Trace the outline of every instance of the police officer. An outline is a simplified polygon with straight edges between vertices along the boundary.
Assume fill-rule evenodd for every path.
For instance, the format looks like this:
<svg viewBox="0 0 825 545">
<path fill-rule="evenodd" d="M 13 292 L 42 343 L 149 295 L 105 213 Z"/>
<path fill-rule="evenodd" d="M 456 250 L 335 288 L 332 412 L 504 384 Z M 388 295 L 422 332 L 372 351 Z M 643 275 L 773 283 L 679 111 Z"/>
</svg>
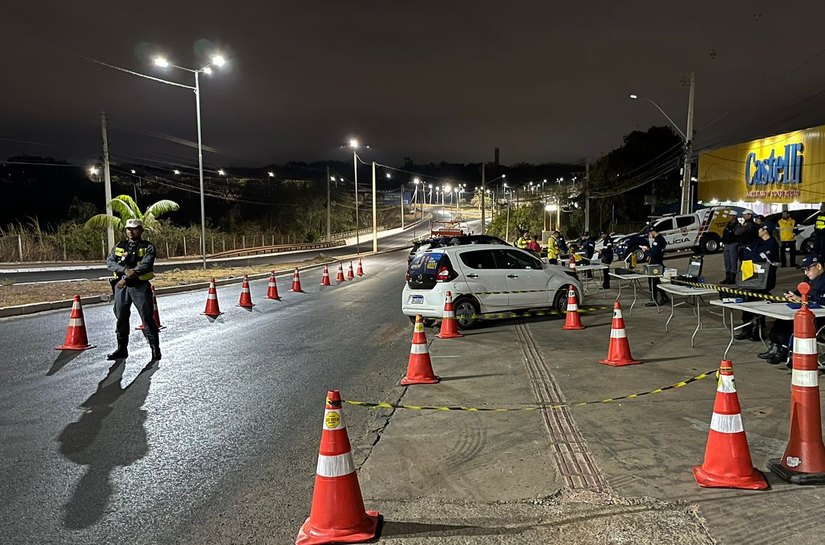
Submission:
<svg viewBox="0 0 825 545">
<path fill-rule="evenodd" d="M 610 265 L 613 261 L 614 257 L 613 241 L 610 233 L 604 232 L 601 235 L 603 246 L 599 256 L 601 263 L 608 266 L 608 268 L 602 271 L 603 277 L 603 289 L 610 289 L 610 277 L 609 275 Z"/>
<path fill-rule="evenodd" d="M 739 220 L 737 216 L 733 216 L 728 222 L 723 230 L 722 239 L 724 246 L 723 254 L 724 258 L 725 275 L 725 279 L 719 282 L 719 284 L 734 284 L 735 280 L 739 257 L 739 253 L 738 238 L 735 234 L 736 229 L 740 226 Z"/>
<path fill-rule="evenodd" d="M 526 249 L 528 244 L 527 233 L 525 230 L 524 232 L 522 232 L 520 236 L 516 239 L 515 244 L 516 247 L 522 249 Z"/>
<path fill-rule="evenodd" d="M 786 267 L 787 263 L 786 256 L 786 252 L 790 251 L 790 267 L 796 267 L 796 255 L 795 232 L 794 228 L 796 224 L 795 220 L 789 214 L 788 210 L 784 210 L 781 215 L 781 219 L 778 220 L 781 246 L 781 267 Z"/>
<path fill-rule="evenodd" d="M 106 358 L 110 360 L 125 359 L 128 355 L 127 349 L 130 327 L 131 304 L 135 305 L 140 315 L 144 328 L 144 333 L 150 345 L 153 361 L 162 359 L 159 344 L 158 328 L 153 317 L 154 310 L 153 297 L 149 280 L 154 277 L 153 267 L 155 256 L 155 248 L 151 243 L 142 239 L 143 223 L 141 219 L 128 219 L 125 228 L 127 239 L 116 244 L 107 258 L 107 268 L 114 274 L 114 312 L 117 318 L 116 331 L 118 348 Z"/>
<path fill-rule="evenodd" d="M 558 259 L 560 254 L 560 250 L 558 240 L 559 234 L 558 230 L 554 230 L 548 239 L 547 248 L 547 253 L 548 263 L 554 265 L 558 264 Z"/>
<path fill-rule="evenodd" d="M 655 227 L 651 227 L 648 234 L 651 244 L 647 254 L 650 264 L 663 266 L 663 258 L 665 249 L 667 245 L 666 239 L 657 231 Z M 652 277 L 648 279 L 652 300 L 645 306 L 654 306 L 667 304 L 670 300 L 668 296 L 657 288 L 661 280 L 657 277 Z"/>
<path fill-rule="evenodd" d="M 743 260 L 750 260 L 756 264 L 763 264 L 767 269 L 768 278 L 766 288 L 758 290 L 750 290 L 759 293 L 770 293 L 776 285 L 776 276 L 780 250 L 778 241 L 773 235 L 772 225 L 762 224 L 758 229 L 758 240 L 754 243 L 747 246 L 743 256 Z M 734 338 L 742 340 L 749 338 L 754 341 L 760 341 L 759 331 L 752 331 L 753 314 L 746 312 L 742 312 L 742 323 L 746 324 Z M 765 316 L 760 316 L 760 326 L 764 331 Z M 744 296 L 745 301 L 755 301 L 759 298 Z"/>
<path fill-rule="evenodd" d="M 821 260 L 825 260 L 825 202 L 821 202 L 820 209 L 816 217 L 814 232 L 814 237 L 813 254 L 817 255 Z"/>
<path fill-rule="evenodd" d="M 758 238 L 758 227 L 754 220 L 754 214 L 752 210 L 748 209 L 743 211 L 742 216 L 742 221 L 739 227 L 735 229 L 734 233 L 738 241 L 739 258 L 741 259 L 752 250 L 751 246 L 757 242 Z"/>
</svg>

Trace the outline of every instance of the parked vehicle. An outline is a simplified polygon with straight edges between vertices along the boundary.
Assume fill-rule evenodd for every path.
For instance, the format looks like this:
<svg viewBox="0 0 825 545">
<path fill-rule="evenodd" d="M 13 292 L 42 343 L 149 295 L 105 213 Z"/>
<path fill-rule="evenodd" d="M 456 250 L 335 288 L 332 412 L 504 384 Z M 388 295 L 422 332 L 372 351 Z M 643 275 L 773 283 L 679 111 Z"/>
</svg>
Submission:
<svg viewBox="0 0 825 545">
<path fill-rule="evenodd" d="M 502 239 L 489 235 L 458 235 L 456 236 L 442 236 L 418 241 L 414 243 L 412 248 L 408 257 L 408 263 L 412 261 L 413 257 L 427 249 L 448 246 L 455 246 L 471 244 L 491 244 L 510 245 Z"/>
<path fill-rule="evenodd" d="M 484 313 L 540 308 L 552 308 L 564 313 L 566 309 L 568 285 L 573 284 L 580 305 L 583 291 L 575 272 L 567 268 L 547 264 L 527 251 L 498 244 L 471 244 L 427 249 L 416 255 L 410 263 L 401 297 L 402 312 L 413 321 L 418 313 L 431 321 L 442 317 L 446 291 L 452 292 L 456 317 L 459 327 L 466 328 L 473 326 Z"/>
<path fill-rule="evenodd" d="M 664 216 L 653 221 L 639 232 L 621 238 L 613 242 L 617 258 L 623 260 L 631 253 L 635 253 L 638 263 L 646 259 L 645 253 L 649 245 L 648 233 L 653 226 L 668 241 L 667 252 L 693 248 L 704 253 L 716 253 L 722 248 L 721 237 L 725 226 L 731 218 L 737 215 L 736 209 L 728 207 L 713 207 L 699 210 L 691 214 Z"/>
</svg>

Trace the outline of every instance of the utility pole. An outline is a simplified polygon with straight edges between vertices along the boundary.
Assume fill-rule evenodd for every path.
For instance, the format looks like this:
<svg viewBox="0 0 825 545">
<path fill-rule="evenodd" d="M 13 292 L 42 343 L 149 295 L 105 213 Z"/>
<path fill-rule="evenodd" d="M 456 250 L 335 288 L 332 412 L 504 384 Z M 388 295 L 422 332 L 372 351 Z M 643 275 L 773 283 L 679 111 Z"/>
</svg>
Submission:
<svg viewBox="0 0 825 545">
<path fill-rule="evenodd" d="M 585 159 L 585 182 L 584 180 L 586 202 L 585 203 L 585 218 L 584 227 L 585 231 L 590 231 L 590 195 L 589 172 L 589 162 Z"/>
<path fill-rule="evenodd" d="M 102 134 L 103 156 L 104 183 L 106 214 L 109 217 L 113 217 L 111 205 L 112 196 L 110 170 L 109 151 L 107 131 L 107 121 L 105 112 L 101 112 L 101 124 Z M 114 229 L 110 222 L 107 226 L 107 251 L 114 247 Z"/>
<path fill-rule="evenodd" d="M 690 74 L 690 85 L 687 126 L 687 130 L 685 134 L 685 152 L 683 172 L 680 213 L 683 214 L 689 214 L 692 210 L 691 185 L 691 164 L 694 110 L 695 75 L 692 71 Z"/>
<path fill-rule="evenodd" d="M 373 252 L 377 253 L 378 249 L 377 230 L 377 200 L 376 195 L 377 191 L 376 184 L 376 162 L 372 160 L 372 203 L 373 225 Z"/>
<path fill-rule="evenodd" d="M 486 216 L 485 211 L 485 199 L 486 189 L 485 166 L 485 162 L 482 162 L 481 175 L 481 227 L 480 234 L 485 235 L 485 220 Z"/>
<path fill-rule="evenodd" d="M 404 184 L 402 183 L 400 187 L 401 189 L 401 228 L 403 232 L 405 226 L 404 219 Z"/>
<path fill-rule="evenodd" d="M 326 168 L 326 178 L 327 200 L 327 211 L 326 234 L 326 238 L 327 242 L 331 242 L 331 214 L 330 187 L 330 178 L 329 165 Z"/>
</svg>

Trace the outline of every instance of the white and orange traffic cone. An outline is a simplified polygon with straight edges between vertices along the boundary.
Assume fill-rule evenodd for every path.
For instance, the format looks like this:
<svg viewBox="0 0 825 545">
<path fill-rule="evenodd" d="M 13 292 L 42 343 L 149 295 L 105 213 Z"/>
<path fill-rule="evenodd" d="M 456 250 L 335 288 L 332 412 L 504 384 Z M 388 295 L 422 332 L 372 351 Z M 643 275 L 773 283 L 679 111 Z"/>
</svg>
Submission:
<svg viewBox="0 0 825 545">
<path fill-rule="evenodd" d="M 429 355 L 427 341 L 424 330 L 423 317 L 417 314 L 415 324 L 407 370 L 405 376 L 400 383 L 401 385 L 424 384 L 433 384 L 441 381 L 433 372 L 431 360 Z"/>
<path fill-rule="evenodd" d="M 350 280 L 354 279 L 353 266 L 352 261 L 350 261 L 349 264 L 346 278 L 348 279 L 346 280 Z"/>
<path fill-rule="evenodd" d="M 321 281 L 320 285 L 323 286 L 331 286 L 330 278 L 328 268 L 328 267 L 325 263 L 323 270 L 322 278 Z"/>
<path fill-rule="evenodd" d="M 566 313 L 565 323 L 562 329 L 565 330 L 580 330 L 586 328 L 582 324 L 578 309 L 576 292 L 575 291 L 574 285 L 570 284 L 568 292 L 568 299 Z"/>
<path fill-rule="evenodd" d="M 253 308 L 255 306 L 251 299 L 251 295 L 249 285 L 248 276 L 244 274 L 242 285 L 238 306 L 249 309 Z"/>
<path fill-rule="evenodd" d="M 301 527 L 295 541 L 296 545 L 316 545 L 338 543 L 359 543 L 369 541 L 375 538 L 380 515 L 377 511 L 366 511 L 364 505 L 344 419 L 340 394 L 338 390 L 332 390 L 327 393 L 323 427 L 310 516 Z"/>
<path fill-rule="evenodd" d="M 741 416 L 741 411 L 730 360 L 722 360 L 717 377 L 717 390 L 703 465 L 692 468 L 696 483 L 703 487 L 730 488 L 761 490 L 769 488 L 765 477 L 760 471 L 753 467 Z"/>
<path fill-rule="evenodd" d="M 339 267 L 337 272 L 336 281 L 337 283 L 341 283 L 345 281 L 344 273 L 342 264 L 339 264 Z"/>
<path fill-rule="evenodd" d="M 357 269 L 356 273 L 359 277 L 364 275 L 363 267 L 361 258 L 359 257 Z"/>
<path fill-rule="evenodd" d="M 220 311 L 215 283 L 215 279 L 213 277 L 209 284 L 208 294 L 206 306 L 203 314 L 212 318 L 216 318 L 223 313 Z"/>
<path fill-rule="evenodd" d="M 600 363 L 616 367 L 637 364 L 642 362 L 632 358 L 626 332 L 619 301 L 614 302 L 614 310 L 611 328 L 610 341 L 607 358 L 599 361 Z"/>
<path fill-rule="evenodd" d="M 303 293 L 300 280 L 299 271 L 297 267 L 294 270 L 292 287 L 288 291 L 294 292 L 298 292 Z"/>
<path fill-rule="evenodd" d="M 277 287 L 277 283 L 274 270 L 272 271 L 268 282 L 267 299 L 277 300 L 281 299 L 279 295 Z"/>
<path fill-rule="evenodd" d="M 93 348 L 96 346 L 89 344 L 85 325 L 80 296 L 76 294 L 73 298 L 73 302 L 71 310 L 69 323 L 63 345 L 56 346 L 54 350 L 70 350 L 79 351 Z"/>
<path fill-rule="evenodd" d="M 164 328 L 167 327 L 162 325 L 160 320 L 157 299 L 154 285 L 151 286 L 153 301 L 153 308 L 154 306 L 153 315 L 153 319 L 155 323 L 158 330 L 166 329 Z M 143 331 L 146 327 L 141 323 L 138 327 L 134 329 Z"/>
<path fill-rule="evenodd" d="M 445 302 L 443 311 L 443 315 L 439 332 L 436 336 L 443 339 L 458 338 L 465 336 L 459 333 L 458 331 L 451 291 L 447 291 L 445 297 Z"/>
<path fill-rule="evenodd" d="M 782 458 L 769 461 L 768 466 L 771 471 L 784 480 L 793 484 L 825 484 L 825 448 L 822 437 L 820 394 L 818 379 L 816 328 L 814 315 L 808 307 L 808 294 L 811 286 L 804 281 L 797 286 L 802 296 L 802 307 L 794 314 L 794 336 L 792 362 L 790 436 Z"/>
</svg>

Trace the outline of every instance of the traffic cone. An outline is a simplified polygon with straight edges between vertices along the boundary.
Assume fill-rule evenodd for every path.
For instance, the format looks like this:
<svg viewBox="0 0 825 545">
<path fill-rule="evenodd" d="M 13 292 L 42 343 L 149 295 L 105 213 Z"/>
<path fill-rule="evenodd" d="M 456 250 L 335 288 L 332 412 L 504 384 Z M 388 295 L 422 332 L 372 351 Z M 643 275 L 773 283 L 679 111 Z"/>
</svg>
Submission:
<svg viewBox="0 0 825 545">
<path fill-rule="evenodd" d="M 440 381 L 439 377 L 434 375 L 428 349 L 426 336 L 424 330 L 423 317 L 417 314 L 407 370 L 405 376 L 400 383 L 402 385 L 421 384 L 433 384 Z"/>
<path fill-rule="evenodd" d="M 808 307 L 808 295 L 810 288 L 809 283 L 799 283 L 798 288 L 803 300 L 801 308 L 794 315 L 794 336 L 792 362 L 790 436 L 782 458 L 770 460 L 768 466 L 771 471 L 784 480 L 794 484 L 825 484 L 825 448 L 822 437 L 820 397 L 818 382 L 816 330 L 814 315 Z"/>
<path fill-rule="evenodd" d="M 324 266 L 323 273 L 320 285 L 323 286 L 331 286 L 328 268 L 329 267 L 325 264 Z"/>
<path fill-rule="evenodd" d="M 276 272 L 272 271 L 268 282 L 267 299 L 277 300 L 281 299 L 278 292 L 277 286 L 277 282 L 275 277 L 275 273 Z"/>
<path fill-rule="evenodd" d="M 299 292 L 303 293 L 304 291 L 302 290 L 299 273 L 298 268 L 295 268 L 294 270 L 292 287 L 288 290 L 294 292 Z"/>
<path fill-rule="evenodd" d="M 337 272 L 336 281 L 338 283 L 344 282 L 345 280 L 342 264 L 339 264 L 339 267 Z"/>
<path fill-rule="evenodd" d="M 295 541 L 296 545 L 315 545 L 335 543 L 357 543 L 369 541 L 375 538 L 380 515 L 377 511 L 366 511 L 364 505 L 343 416 L 341 397 L 338 390 L 332 390 L 327 393 L 324 419 L 310 516 L 301 527 Z"/>
<path fill-rule="evenodd" d="M 359 257 L 357 269 L 356 273 L 359 277 L 364 275 L 365 274 L 363 270 L 362 261 L 360 257 Z"/>
<path fill-rule="evenodd" d="M 244 275 L 242 285 L 238 306 L 245 308 L 250 309 L 255 306 L 252 301 L 251 296 L 248 279 L 247 275 Z"/>
<path fill-rule="evenodd" d="M 153 319 L 156 325 L 158 330 L 162 330 L 166 327 L 161 324 L 158 307 L 154 284 L 151 287 L 153 298 L 153 308 L 154 306 L 153 315 Z M 138 327 L 134 328 L 137 330 L 141 330 L 141 331 L 145 329 L 144 325 L 141 323 Z"/>
<path fill-rule="evenodd" d="M 577 299 L 576 293 L 572 283 L 569 287 L 565 324 L 562 329 L 565 330 L 580 330 L 585 328 L 582 323 L 578 310 Z"/>
<path fill-rule="evenodd" d="M 216 318 L 223 313 L 220 310 L 217 295 L 214 278 L 212 278 L 209 285 L 207 301 L 205 309 L 203 313 L 205 315 L 212 318 Z"/>
<path fill-rule="evenodd" d="M 89 344 L 85 326 L 81 302 L 79 295 L 74 295 L 69 323 L 63 345 L 55 347 L 55 350 L 84 350 L 94 348 L 94 345 Z"/>
<path fill-rule="evenodd" d="M 348 279 L 346 280 L 350 280 L 354 279 L 353 267 L 352 260 L 351 262 L 350 260 L 348 269 L 346 278 Z"/>
<path fill-rule="evenodd" d="M 703 487 L 730 488 L 761 490 L 769 488 L 766 478 L 760 471 L 753 467 L 741 416 L 741 411 L 730 360 L 722 360 L 717 379 L 717 390 L 703 465 L 694 467 L 693 472 L 696 483 Z"/>
<path fill-rule="evenodd" d="M 630 350 L 629 343 L 627 339 L 626 332 L 619 301 L 614 302 L 614 310 L 610 337 L 610 341 L 607 358 L 599 361 L 600 363 L 616 367 L 637 364 L 642 362 L 633 359 Z"/>
<path fill-rule="evenodd" d="M 451 292 L 447 291 L 446 293 L 442 319 L 439 333 L 436 336 L 443 339 L 457 338 L 465 336 L 458 332 Z"/>
</svg>

